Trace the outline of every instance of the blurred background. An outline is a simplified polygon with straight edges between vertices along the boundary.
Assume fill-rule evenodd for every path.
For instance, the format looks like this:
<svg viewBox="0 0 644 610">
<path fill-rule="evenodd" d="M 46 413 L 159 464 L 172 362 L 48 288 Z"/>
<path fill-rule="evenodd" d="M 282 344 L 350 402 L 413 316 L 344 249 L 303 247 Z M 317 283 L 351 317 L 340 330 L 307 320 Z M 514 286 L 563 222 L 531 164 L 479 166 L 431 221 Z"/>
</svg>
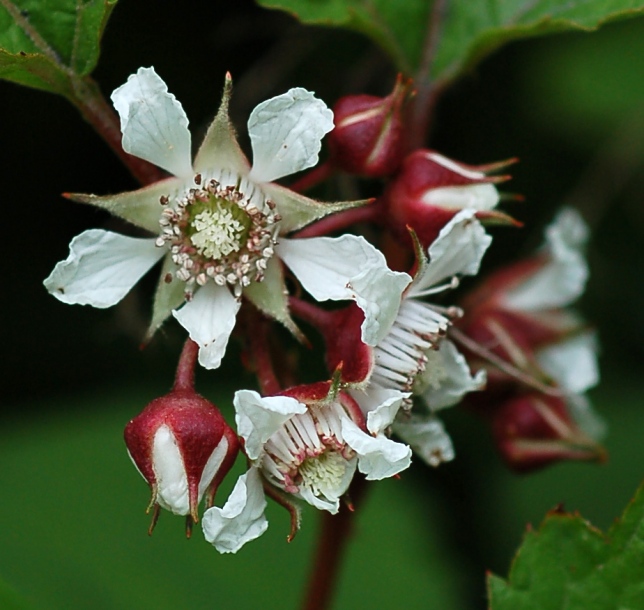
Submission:
<svg viewBox="0 0 644 610">
<path fill-rule="evenodd" d="M 301 596 L 317 526 L 317 515 L 307 510 L 302 531 L 287 545 L 288 516 L 279 508 L 270 507 L 268 533 L 235 556 L 220 556 L 195 532 L 194 540 L 184 540 L 182 519 L 163 514 L 153 538 L 146 536 L 148 489 L 128 461 L 121 429 L 150 400 L 168 391 L 184 334 L 171 322 L 142 353 L 138 347 L 148 321 L 155 271 L 116 308 L 101 310 L 63 305 L 47 294 L 41 283 L 58 261 L 66 257 L 70 238 L 91 226 L 132 231 L 102 212 L 63 200 L 60 192 L 114 193 L 135 188 L 135 181 L 65 99 L 0 81 L 0 125 L 5 153 L 0 171 L 9 266 L 4 267 L 1 338 L 3 379 L 0 437 L 0 586 L 16 590 L 16 607 L 60 609 L 215 608 L 293 608 Z M 487 59 L 445 93 L 435 113 L 430 146 L 472 165 L 518 156 L 521 161 L 504 190 L 523 194 L 527 200 L 504 208 L 527 224 L 523 230 L 498 228 L 485 264 L 490 269 L 511 257 L 531 252 L 541 241 L 543 228 L 564 202 L 578 208 L 594 230 L 589 252 L 591 279 L 579 309 L 600 330 L 603 383 L 590 394 L 596 409 L 608 423 L 607 464 L 562 464 L 526 477 L 510 474 L 499 461 L 486 427 L 468 413 L 452 408 L 443 417 L 456 445 L 457 459 L 435 471 L 417 464 L 399 480 L 376 483 L 360 512 L 340 584 L 336 608 L 485 609 L 485 570 L 505 575 L 528 522 L 537 525 L 548 510 L 561 503 L 604 529 L 620 514 L 642 478 L 644 291 L 641 245 L 644 239 L 644 19 L 605 26 L 599 33 L 565 35 L 513 43 Z M 396 75 L 384 55 L 358 34 L 303 26 L 286 14 L 261 9 L 248 0 L 232 3 L 189 0 L 160 7 L 152 0 L 120 1 L 108 25 L 96 78 L 107 95 L 139 67 L 153 65 L 185 108 L 196 144 L 218 107 L 225 70 L 231 71 L 235 84 L 232 113 L 244 144 L 245 119 L 255 104 L 292 86 L 305 86 L 331 105 L 341 95 L 360 92 L 386 94 Z M 198 389 L 217 404 L 231 422 L 233 390 L 252 386 L 233 348 L 220 371 L 199 374 Z M 331 189 L 367 194 L 377 186 L 339 180 Z M 220 504 L 231 485 L 221 489 Z"/>
</svg>

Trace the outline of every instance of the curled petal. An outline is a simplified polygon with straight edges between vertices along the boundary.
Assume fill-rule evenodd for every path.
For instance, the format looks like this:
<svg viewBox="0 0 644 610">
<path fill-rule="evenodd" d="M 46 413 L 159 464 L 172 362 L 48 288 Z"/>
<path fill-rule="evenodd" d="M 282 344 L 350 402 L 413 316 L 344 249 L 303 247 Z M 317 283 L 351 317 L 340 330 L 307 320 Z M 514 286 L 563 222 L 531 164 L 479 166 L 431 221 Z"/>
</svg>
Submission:
<svg viewBox="0 0 644 610">
<path fill-rule="evenodd" d="M 324 237 L 292 240 L 282 239 L 277 248 L 278 254 L 291 269 L 306 290 L 319 301 L 332 300 L 355 300 L 366 316 L 362 326 L 362 340 L 369 345 L 375 345 L 387 334 L 398 313 L 402 293 L 411 281 L 409 274 L 390 271 L 383 255 L 363 238 L 351 235 L 344 235 L 338 238 Z"/>
<path fill-rule="evenodd" d="M 470 209 L 460 211 L 441 231 L 439 235 L 428 249 L 429 262 L 422 267 L 422 272 L 417 275 L 409 291 L 409 296 L 422 296 L 424 292 L 447 278 L 460 275 L 474 275 L 478 272 L 481 261 L 492 240 L 475 216 L 475 211 Z"/>
<path fill-rule="evenodd" d="M 577 212 L 569 208 L 564 208 L 546 231 L 547 242 L 543 251 L 545 261 L 539 270 L 521 284 L 508 292 L 504 298 L 504 305 L 511 309 L 527 311 L 556 308 L 568 305 L 578 298 L 583 292 L 589 273 L 583 253 L 588 231 L 585 224 Z"/>
<path fill-rule="evenodd" d="M 268 100 L 258 105 L 251 114 L 247 125 L 253 151 L 253 166 L 249 177 L 259 182 L 269 182 L 315 165 L 317 162 L 323 136 L 333 129 L 333 113 L 324 103 L 307 90 L 300 88 L 293 88 L 286 93 Z"/>
<path fill-rule="evenodd" d="M 178 515 L 186 515 L 190 512 L 188 485 L 188 478 L 184 462 L 175 437 L 168 425 L 161 425 L 154 435 L 152 462 L 156 478 L 157 492 L 156 501 L 164 508 Z"/>
<path fill-rule="evenodd" d="M 471 184 L 467 185 L 444 187 L 429 189 L 424 193 L 421 199 L 425 203 L 438 206 L 447 209 L 470 209 L 478 211 L 486 210 L 491 210 L 499 203 L 500 197 L 498 190 L 491 184 Z"/>
<path fill-rule="evenodd" d="M 414 388 L 415 394 L 421 394 L 432 411 L 452 406 L 458 403 L 466 393 L 483 389 L 486 383 L 486 370 L 479 370 L 476 374 L 472 374 L 465 358 L 451 341 L 443 340 L 438 351 L 430 353 L 430 360 L 425 370 L 416 381 Z M 432 356 L 436 357 L 437 361 L 433 360 Z"/>
<path fill-rule="evenodd" d="M 43 284 L 50 293 L 64 303 L 71 304 L 91 305 L 98 308 L 107 308 L 119 302 L 148 270 L 166 253 L 164 249 L 156 247 L 154 239 L 133 238 L 102 230 L 93 229 L 84 232 L 74 238 L 70 244 L 70 252 L 67 259 L 58 263 Z"/>
<path fill-rule="evenodd" d="M 367 412 L 367 428 L 369 432 L 375 435 L 385 431 L 393 422 L 402 404 L 404 399 L 409 397 L 411 393 L 402 392 L 392 389 L 388 389 L 372 386 L 367 389 L 370 398 L 377 406 Z M 352 395 L 359 392 L 355 390 Z M 362 408 L 362 403 L 359 402 Z"/>
<path fill-rule="evenodd" d="M 394 424 L 394 432 L 412 447 L 415 453 L 429 465 L 435 467 L 454 458 L 454 449 L 450 438 L 445 431 L 441 422 L 433 416 L 412 415 L 408 418 Z"/>
<path fill-rule="evenodd" d="M 266 505 L 260 473 L 256 468 L 252 468 L 240 477 L 223 508 L 213 507 L 205 512 L 202 519 L 202 527 L 206 540 L 215 546 L 220 553 L 236 553 L 244 544 L 257 538 L 265 532 L 268 526 L 268 522 L 264 514 Z"/>
<path fill-rule="evenodd" d="M 537 360 L 542 369 L 561 386 L 572 393 L 582 393 L 597 384 L 599 380 L 599 370 L 597 362 L 598 347 L 596 334 L 592 332 L 587 332 L 567 339 L 539 350 L 536 355 Z"/>
<path fill-rule="evenodd" d="M 137 73 L 130 76 L 125 84 L 116 89 L 112 94 L 111 99 L 120 117 L 123 149 L 129 153 L 154 164 L 179 177 L 189 178 L 193 172 L 191 162 L 191 137 L 188 128 L 188 119 L 181 105 L 173 95 L 169 93 L 165 83 L 156 73 L 153 68 L 140 68 Z"/>
<path fill-rule="evenodd" d="M 220 287 L 209 281 L 205 286 L 199 288 L 192 299 L 179 309 L 172 311 L 173 315 L 188 332 L 191 339 L 199 345 L 199 362 L 204 368 L 215 369 L 219 367 L 224 356 L 228 341 L 234 327 L 237 313 L 241 304 L 230 292 L 227 287 Z"/>
<path fill-rule="evenodd" d="M 380 480 L 394 475 L 409 467 L 411 463 L 411 449 L 406 445 L 393 441 L 382 434 L 375 437 L 365 433 L 351 420 L 345 417 L 342 421 L 342 435 L 346 442 L 358 454 L 358 469 L 366 476 L 367 480 Z"/>
<path fill-rule="evenodd" d="M 238 433 L 245 441 L 245 450 L 248 456 L 252 460 L 259 458 L 266 442 L 281 426 L 295 414 L 302 414 L 306 412 L 307 407 L 294 398 L 285 396 L 261 397 L 257 392 L 248 390 L 241 390 L 236 392 L 233 403 L 236 411 L 236 422 Z"/>
</svg>

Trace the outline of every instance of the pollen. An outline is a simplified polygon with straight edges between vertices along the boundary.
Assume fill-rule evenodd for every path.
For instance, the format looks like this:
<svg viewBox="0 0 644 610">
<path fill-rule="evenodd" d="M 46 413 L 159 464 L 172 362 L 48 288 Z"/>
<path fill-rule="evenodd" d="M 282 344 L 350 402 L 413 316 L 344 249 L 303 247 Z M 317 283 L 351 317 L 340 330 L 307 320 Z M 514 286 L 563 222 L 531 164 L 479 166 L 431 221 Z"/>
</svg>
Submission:
<svg viewBox="0 0 644 610">
<path fill-rule="evenodd" d="M 341 486 L 343 478 L 347 469 L 348 463 L 338 451 L 328 450 L 317 457 L 305 459 L 299 468 L 299 472 L 303 486 L 308 487 L 316 495 L 323 495 L 330 489 L 335 489 Z"/>
<path fill-rule="evenodd" d="M 188 192 L 171 203 L 168 197 L 162 197 L 161 202 L 164 207 L 160 220 L 160 234 L 156 241 L 157 247 L 169 247 L 172 260 L 178 268 L 173 276 L 187 284 L 186 293 L 191 294 L 195 285 L 202 286 L 211 281 L 220 286 L 229 286 L 237 298 L 250 283 L 262 281 L 270 258 L 274 255 L 274 247 L 277 242 L 280 217 L 273 202 L 266 198 L 256 186 L 249 184 L 243 185 L 247 192 L 242 192 L 242 179 L 238 180 L 236 186 L 223 186 L 216 180 L 204 181 L 202 175 L 196 175 L 195 184 L 200 188 L 191 188 Z"/>
</svg>

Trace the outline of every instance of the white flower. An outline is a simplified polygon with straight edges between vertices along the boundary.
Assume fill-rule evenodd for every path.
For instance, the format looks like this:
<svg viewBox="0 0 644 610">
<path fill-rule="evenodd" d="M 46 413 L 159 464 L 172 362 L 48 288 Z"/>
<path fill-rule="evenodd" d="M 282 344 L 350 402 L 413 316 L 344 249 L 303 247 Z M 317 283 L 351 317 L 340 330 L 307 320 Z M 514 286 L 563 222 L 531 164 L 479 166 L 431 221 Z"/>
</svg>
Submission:
<svg viewBox="0 0 644 610">
<path fill-rule="evenodd" d="M 378 480 L 395 475 L 410 466 L 411 450 L 405 445 L 392 441 L 385 436 L 385 430 L 390 427 L 402 403 L 402 397 L 396 393 L 382 394 L 383 402 L 365 418 L 356 402 L 349 395 L 332 388 L 332 383 L 320 383 L 290 389 L 287 395 L 264 397 L 253 391 L 243 390 L 236 392 L 234 400 L 237 427 L 252 467 L 241 477 L 223 509 L 215 508 L 207 510 L 202 521 L 206 537 L 221 552 L 235 552 L 245 543 L 261 534 L 266 528 L 264 514 L 265 501 L 261 489 L 261 481 L 278 491 L 272 493 L 287 494 L 334 514 L 339 510 L 340 499 L 347 491 L 357 468 L 369 480 Z"/>
<path fill-rule="evenodd" d="M 186 113 L 153 68 L 141 68 L 111 95 L 120 116 L 124 150 L 169 171 L 174 176 L 142 189 L 113 196 L 73 195 L 73 200 L 96 205 L 158 236 L 151 239 L 132 238 L 101 230 L 88 230 L 72 240 L 68 259 L 58 263 L 44 284 L 51 293 L 65 303 L 108 307 L 117 303 L 158 260 L 165 257 L 157 292 L 149 335 L 172 313 L 200 346 L 199 362 L 208 369 L 218 367 L 224 354 L 243 295 L 267 315 L 281 322 L 294 333 L 298 332 L 290 317 L 282 268 L 277 256 L 278 238 L 328 214 L 362 203 L 318 203 L 270 181 L 316 165 L 323 135 L 333 128 L 333 113 L 311 93 L 298 87 L 256 106 L 247 123 L 254 156 L 252 168 L 239 147 L 227 113 L 232 84 L 228 76 L 221 105 L 193 162 Z M 330 242 L 350 258 L 370 257 L 371 264 L 377 268 L 372 249 L 363 238 L 341 239 L 308 239 L 303 247 L 309 258 L 324 259 Z M 337 276 L 311 277 L 318 270 L 293 266 L 293 271 L 306 285 L 337 281 Z M 280 248 L 286 251 L 299 246 L 297 240 L 281 240 Z M 328 265 L 332 267 L 337 260 L 329 257 Z"/>
</svg>

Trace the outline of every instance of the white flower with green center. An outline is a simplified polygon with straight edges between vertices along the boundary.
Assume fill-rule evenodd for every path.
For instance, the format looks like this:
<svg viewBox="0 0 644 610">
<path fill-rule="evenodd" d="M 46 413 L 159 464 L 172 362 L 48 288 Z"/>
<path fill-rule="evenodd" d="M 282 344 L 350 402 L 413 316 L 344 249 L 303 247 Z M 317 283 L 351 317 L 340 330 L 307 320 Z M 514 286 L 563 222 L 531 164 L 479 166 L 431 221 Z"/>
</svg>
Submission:
<svg viewBox="0 0 644 610">
<path fill-rule="evenodd" d="M 288 297 L 277 245 L 287 249 L 289 241 L 285 235 L 327 215 L 365 202 L 323 203 L 309 199 L 271 181 L 316 165 L 322 137 L 333 128 L 333 115 L 323 102 L 299 87 L 259 104 L 252 112 L 247 125 L 253 151 L 252 167 L 240 149 L 227 112 L 232 82 L 228 75 L 220 108 L 192 162 L 191 157 L 191 138 L 184 109 L 152 68 L 142 68 L 112 94 L 113 103 L 120 116 L 123 150 L 173 173 L 172 177 L 138 190 L 111 196 L 72 194 L 71 199 L 100 207 L 157 236 L 150 239 L 133 238 L 102 230 L 88 230 L 71 241 L 69 258 L 57 264 L 44 286 L 63 303 L 108 307 L 118 303 L 156 262 L 164 258 L 148 336 L 152 335 L 172 313 L 200 346 L 199 362 L 207 368 L 219 367 L 243 297 L 297 334 L 288 310 Z M 343 247 L 333 256 L 325 256 L 329 238 L 307 239 L 305 248 L 309 255 L 332 267 L 347 257 L 386 268 L 381 255 L 362 238 L 336 240 Z M 313 283 L 328 282 L 329 278 L 314 277 L 317 271 L 292 269 L 298 279 Z M 350 292 L 345 298 L 360 298 L 360 290 Z M 329 289 L 347 293 L 345 285 Z"/>
</svg>

